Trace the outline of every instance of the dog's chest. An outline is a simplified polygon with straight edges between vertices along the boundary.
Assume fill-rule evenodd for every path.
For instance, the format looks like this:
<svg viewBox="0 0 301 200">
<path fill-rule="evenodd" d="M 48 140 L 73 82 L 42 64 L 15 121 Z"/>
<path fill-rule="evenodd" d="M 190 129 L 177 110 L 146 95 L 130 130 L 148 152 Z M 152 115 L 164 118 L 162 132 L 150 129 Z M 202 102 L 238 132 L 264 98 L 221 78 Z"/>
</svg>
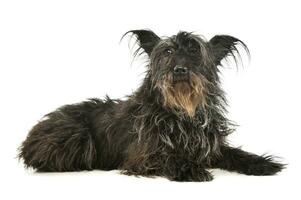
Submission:
<svg viewBox="0 0 301 200">
<path fill-rule="evenodd" d="M 164 127 L 160 127 L 159 137 L 161 142 L 170 152 L 174 152 L 177 155 L 181 155 L 186 157 L 190 157 L 194 159 L 202 159 L 208 156 L 212 153 L 215 153 L 219 148 L 219 143 L 220 139 L 217 134 L 210 132 L 207 126 L 204 126 L 203 123 L 194 121 L 173 121 L 165 124 L 164 123 Z"/>
</svg>

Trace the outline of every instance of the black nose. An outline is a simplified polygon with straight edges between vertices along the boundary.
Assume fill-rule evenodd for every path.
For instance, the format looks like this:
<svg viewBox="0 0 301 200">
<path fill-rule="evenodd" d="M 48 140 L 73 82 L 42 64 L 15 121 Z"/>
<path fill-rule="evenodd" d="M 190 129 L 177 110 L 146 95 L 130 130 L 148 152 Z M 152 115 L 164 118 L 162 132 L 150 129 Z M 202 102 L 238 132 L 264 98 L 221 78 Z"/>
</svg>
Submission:
<svg viewBox="0 0 301 200">
<path fill-rule="evenodd" d="M 178 66 L 178 65 L 174 67 L 174 71 L 173 69 L 175 75 L 184 75 L 188 73 L 188 69 L 186 67 Z"/>
</svg>

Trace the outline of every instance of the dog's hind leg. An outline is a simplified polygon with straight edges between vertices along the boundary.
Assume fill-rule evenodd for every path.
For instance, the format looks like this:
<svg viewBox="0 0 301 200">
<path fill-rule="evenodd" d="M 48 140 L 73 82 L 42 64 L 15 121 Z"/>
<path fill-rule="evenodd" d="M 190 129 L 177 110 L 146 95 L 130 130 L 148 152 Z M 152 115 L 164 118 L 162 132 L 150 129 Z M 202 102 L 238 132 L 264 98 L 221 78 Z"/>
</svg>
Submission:
<svg viewBox="0 0 301 200">
<path fill-rule="evenodd" d="M 54 112 L 48 115 L 48 117 L 34 126 L 20 148 L 20 152 L 19 157 L 23 159 L 26 167 L 31 167 L 40 171 L 51 171 L 55 172 L 70 171 L 89 170 L 93 169 L 96 161 L 96 155 L 95 142 L 87 124 L 81 117 L 81 108 L 77 106 L 69 106 L 69 108 L 65 108 Z"/>
</svg>

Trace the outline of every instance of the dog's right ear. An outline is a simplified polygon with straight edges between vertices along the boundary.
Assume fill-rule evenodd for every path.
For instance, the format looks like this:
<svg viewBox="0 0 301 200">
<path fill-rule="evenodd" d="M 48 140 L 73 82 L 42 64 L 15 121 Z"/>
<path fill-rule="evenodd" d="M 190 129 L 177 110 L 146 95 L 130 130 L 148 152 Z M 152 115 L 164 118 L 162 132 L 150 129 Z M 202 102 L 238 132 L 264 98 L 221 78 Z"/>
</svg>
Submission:
<svg viewBox="0 0 301 200">
<path fill-rule="evenodd" d="M 123 37 L 128 34 L 131 34 L 136 37 L 137 41 L 139 45 L 139 48 L 136 53 L 138 53 L 140 49 L 143 49 L 145 53 L 147 53 L 149 57 L 151 53 L 156 44 L 160 41 L 160 37 L 156 35 L 153 31 L 149 30 L 145 30 L 141 29 L 143 30 L 132 30 L 125 33 Z"/>
</svg>

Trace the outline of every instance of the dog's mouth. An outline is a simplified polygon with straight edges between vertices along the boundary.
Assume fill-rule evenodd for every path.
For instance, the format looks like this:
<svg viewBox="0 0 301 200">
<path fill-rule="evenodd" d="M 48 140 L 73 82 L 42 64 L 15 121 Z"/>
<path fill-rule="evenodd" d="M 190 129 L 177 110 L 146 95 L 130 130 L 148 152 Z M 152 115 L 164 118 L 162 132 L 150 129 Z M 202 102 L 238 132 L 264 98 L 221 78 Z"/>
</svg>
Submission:
<svg viewBox="0 0 301 200">
<path fill-rule="evenodd" d="M 190 75 L 188 74 L 186 75 L 177 76 L 179 75 L 173 75 L 172 80 L 173 84 L 176 84 L 185 82 L 189 83 L 190 79 Z"/>
</svg>

